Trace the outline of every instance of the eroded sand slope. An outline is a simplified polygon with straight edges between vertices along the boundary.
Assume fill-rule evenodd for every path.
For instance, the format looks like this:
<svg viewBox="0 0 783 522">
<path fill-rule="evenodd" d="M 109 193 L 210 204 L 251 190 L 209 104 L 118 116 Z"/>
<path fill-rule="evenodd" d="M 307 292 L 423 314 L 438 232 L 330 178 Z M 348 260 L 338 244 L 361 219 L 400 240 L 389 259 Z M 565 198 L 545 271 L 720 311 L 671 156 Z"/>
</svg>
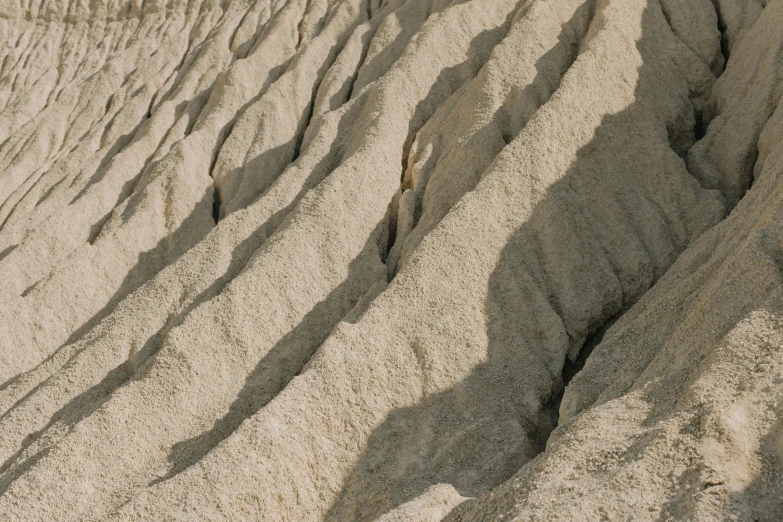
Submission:
<svg viewBox="0 0 783 522">
<path fill-rule="evenodd" d="M 0 6 L 0 287 L 0 519 L 17 520 L 477 521 L 482 520 L 781 520 L 783 507 L 783 0 L 253 0 L 93 3 L 54 1 Z"/>
</svg>

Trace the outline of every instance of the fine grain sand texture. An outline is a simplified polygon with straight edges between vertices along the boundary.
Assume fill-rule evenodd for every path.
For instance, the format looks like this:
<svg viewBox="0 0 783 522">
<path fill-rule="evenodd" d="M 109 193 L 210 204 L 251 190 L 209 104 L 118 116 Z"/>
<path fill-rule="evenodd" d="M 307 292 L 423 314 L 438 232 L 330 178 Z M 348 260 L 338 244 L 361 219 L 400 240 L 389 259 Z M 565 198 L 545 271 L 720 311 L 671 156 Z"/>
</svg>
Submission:
<svg viewBox="0 0 783 522">
<path fill-rule="evenodd" d="M 0 521 L 272 521 L 308 522 L 631 521 L 781 521 L 783 511 L 783 0 L 111 0 L 0 0 L 0 500 Z"/>
</svg>

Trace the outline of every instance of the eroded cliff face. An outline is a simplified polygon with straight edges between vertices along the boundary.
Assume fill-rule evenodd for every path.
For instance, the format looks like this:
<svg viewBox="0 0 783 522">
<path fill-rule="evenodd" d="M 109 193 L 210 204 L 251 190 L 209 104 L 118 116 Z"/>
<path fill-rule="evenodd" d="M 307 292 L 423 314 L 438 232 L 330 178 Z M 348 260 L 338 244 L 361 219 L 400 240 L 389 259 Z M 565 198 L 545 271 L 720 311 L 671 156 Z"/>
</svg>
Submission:
<svg viewBox="0 0 783 522">
<path fill-rule="evenodd" d="M 779 520 L 783 509 L 783 76 L 783 0 L 284 0 L 157 2 L 93 3 L 57 2 L 0 5 L 0 245 L 0 518 L 15 520 L 477 521 L 482 520 Z"/>
</svg>

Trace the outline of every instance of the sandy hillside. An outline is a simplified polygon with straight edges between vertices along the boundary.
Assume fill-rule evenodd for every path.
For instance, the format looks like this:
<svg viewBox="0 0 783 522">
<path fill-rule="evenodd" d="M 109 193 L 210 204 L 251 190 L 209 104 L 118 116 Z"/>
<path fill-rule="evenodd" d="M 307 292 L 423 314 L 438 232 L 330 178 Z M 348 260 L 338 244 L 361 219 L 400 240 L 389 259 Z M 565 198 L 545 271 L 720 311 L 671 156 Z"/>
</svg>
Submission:
<svg viewBox="0 0 783 522">
<path fill-rule="evenodd" d="M 0 521 L 202 521 L 377 522 L 783 520 L 783 0 L 0 0 Z"/>
</svg>

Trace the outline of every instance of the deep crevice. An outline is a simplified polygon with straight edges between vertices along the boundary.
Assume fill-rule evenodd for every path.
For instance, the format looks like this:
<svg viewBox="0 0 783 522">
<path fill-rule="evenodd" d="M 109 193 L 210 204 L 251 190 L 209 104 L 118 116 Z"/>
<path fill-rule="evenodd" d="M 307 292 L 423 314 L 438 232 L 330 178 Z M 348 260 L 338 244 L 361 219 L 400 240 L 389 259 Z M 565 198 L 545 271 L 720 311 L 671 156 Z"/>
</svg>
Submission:
<svg viewBox="0 0 783 522">
<path fill-rule="evenodd" d="M 392 199 L 388 207 L 386 217 L 384 221 L 387 227 L 385 244 L 381 250 L 381 261 L 385 264 L 387 264 L 390 253 L 396 241 L 399 207 L 399 203 L 401 192 L 398 191 Z M 389 282 L 393 279 L 394 275 L 390 270 L 386 280 Z"/>
<path fill-rule="evenodd" d="M 230 136 L 239 113 L 227 124 L 222 137 L 219 141 L 212 158 L 209 168 L 208 173 L 213 182 L 213 190 L 212 213 L 213 219 L 216 225 L 220 219 L 221 199 L 219 189 L 214 177 L 214 170 L 222 148 L 226 141 Z"/>
<path fill-rule="evenodd" d="M 153 109 L 157 96 L 158 92 L 152 94 L 146 115 L 146 119 L 150 119 L 151 118 Z"/>
<path fill-rule="evenodd" d="M 705 120 L 704 114 L 704 110 L 699 110 L 694 107 L 693 111 L 694 115 L 694 135 L 696 142 L 697 142 L 704 138 L 706 135 L 708 124 Z"/>
<path fill-rule="evenodd" d="M 617 322 L 627 309 L 623 309 L 618 313 L 608 319 L 598 328 L 588 336 L 579 351 L 576 358 L 572 360 L 568 357 L 565 358 L 564 364 L 561 372 L 560 381 L 556 384 L 554 392 L 546 406 L 552 420 L 552 425 L 553 429 L 559 425 L 559 411 L 565 390 L 572 380 L 583 368 L 587 360 L 597 345 L 601 343 L 606 332 Z"/>
<path fill-rule="evenodd" d="M 220 215 L 221 200 L 218 186 L 213 184 L 213 192 L 212 213 L 212 217 L 216 225 L 218 223 Z"/>
<path fill-rule="evenodd" d="M 712 4 L 716 13 L 718 29 L 720 36 L 720 51 L 724 58 L 724 70 L 730 56 L 730 50 L 729 43 L 726 31 L 728 29 L 720 7 L 720 0 L 712 0 Z"/>
<path fill-rule="evenodd" d="M 295 163 L 301 154 L 301 150 L 308 127 L 309 128 L 313 118 L 315 107 L 315 100 L 323 79 L 323 77 L 315 84 L 309 105 L 308 113 L 303 127 L 303 131 L 296 137 L 296 140 L 293 155 L 290 163 Z M 331 67 L 331 63 L 327 69 Z"/>
</svg>

